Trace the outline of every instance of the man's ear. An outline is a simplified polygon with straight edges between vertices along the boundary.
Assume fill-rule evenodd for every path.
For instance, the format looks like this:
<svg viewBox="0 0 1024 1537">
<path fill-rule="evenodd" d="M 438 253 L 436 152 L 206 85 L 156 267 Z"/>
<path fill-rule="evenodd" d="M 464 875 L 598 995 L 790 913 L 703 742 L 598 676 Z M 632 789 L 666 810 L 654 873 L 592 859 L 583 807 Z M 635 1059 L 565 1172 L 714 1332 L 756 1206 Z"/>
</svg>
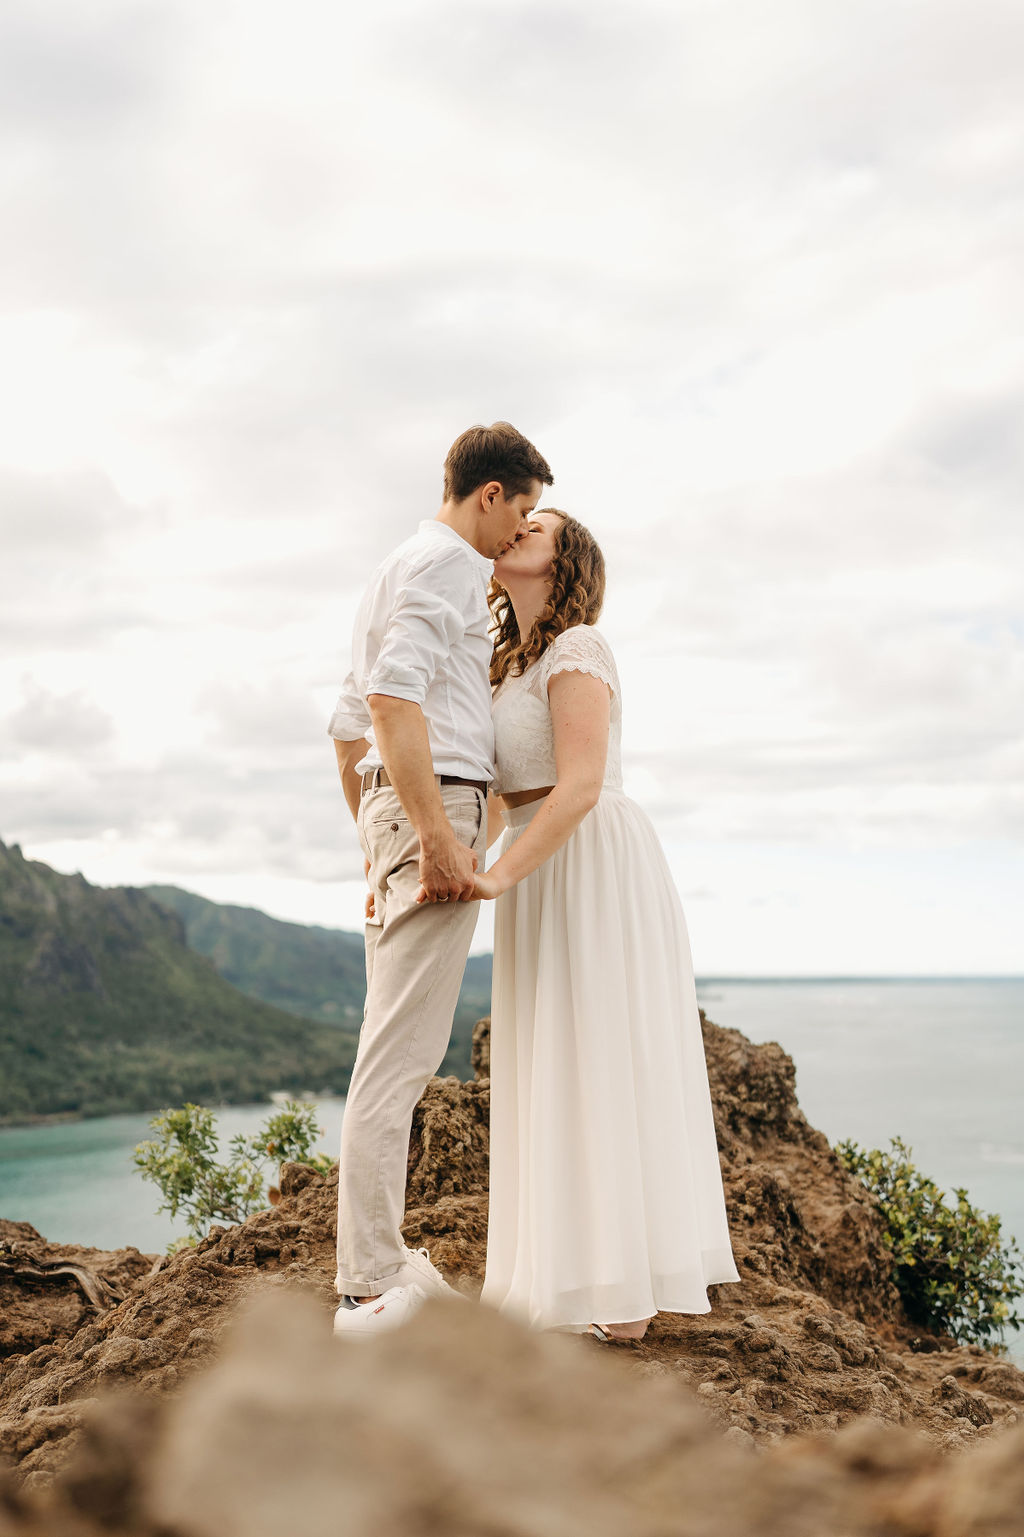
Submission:
<svg viewBox="0 0 1024 1537">
<path fill-rule="evenodd" d="M 486 512 L 491 510 L 497 497 L 503 495 L 503 488 L 500 482 L 492 481 L 482 485 L 480 493 L 482 511 Z"/>
</svg>

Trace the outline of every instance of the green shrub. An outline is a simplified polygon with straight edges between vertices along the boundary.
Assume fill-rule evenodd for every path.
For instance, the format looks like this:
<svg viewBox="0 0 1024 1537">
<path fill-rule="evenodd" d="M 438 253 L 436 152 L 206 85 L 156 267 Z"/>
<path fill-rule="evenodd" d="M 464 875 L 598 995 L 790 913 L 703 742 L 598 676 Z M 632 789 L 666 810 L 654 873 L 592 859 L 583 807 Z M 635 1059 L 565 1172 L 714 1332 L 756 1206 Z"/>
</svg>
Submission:
<svg viewBox="0 0 1024 1537">
<path fill-rule="evenodd" d="M 1011 1307 L 1024 1293 L 1021 1254 L 1013 1238 L 1002 1239 L 1000 1218 L 983 1213 L 969 1203 L 966 1189 L 955 1188 L 956 1206 L 946 1204 L 943 1192 L 911 1163 L 912 1150 L 900 1138 L 892 1138 L 889 1152 L 862 1149 L 852 1140 L 836 1143 L 835 1151 L 846 1170 L 859 1178 L 879 1202 L 887 1225 L 883 1240 L 894 1256 L 894 1279 L 908 1317 L 921 1328 L 962 1341 L 1001 1347 L 1006 1328 L 1019 1329 L 1024 1321 Z"/>
<path fill-rule="evenodd" d="M 228 1162 L 219 1162 L 214 1111 L 189 1103 L 179 1109 L 162 1111 L 149 1122 L 159 1138 L 138 1144 L 132 1158 L 144 1178 L 156 1184 L 165 1197 L 158 1210 L 185 1216 L 189 1236 L 173 1240 L 169 1253 L 204 1236 L 214 1220 L 234 1224 L 268 1205 L 264 1173 L 267 1163 L 306 1162 L 326 1174 L 333 1161 L 326 1155 L 311 1156 L 311 1149 L 320 1134 L 314 1105 L 289 1101 L 252 1136 L 238 1134 L 230 1141 Z"/>
</svg>

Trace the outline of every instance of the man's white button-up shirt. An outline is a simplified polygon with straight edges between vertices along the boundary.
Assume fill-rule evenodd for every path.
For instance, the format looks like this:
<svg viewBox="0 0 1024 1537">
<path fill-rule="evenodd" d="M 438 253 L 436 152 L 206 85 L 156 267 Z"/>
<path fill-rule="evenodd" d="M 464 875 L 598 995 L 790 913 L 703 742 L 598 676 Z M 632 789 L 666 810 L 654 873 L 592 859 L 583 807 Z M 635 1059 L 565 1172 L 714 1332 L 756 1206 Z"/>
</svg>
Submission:
<svg viewBox="0 0 1024 1537">
<path fill-rule="evenodd" d="M 492 780 L 494 771 L 489 670 L 492 647 L 486 592 L 494 564 L 444 523 L 429 519 L 381 564 L 362 599 L 353 628 L 352 664 L 328 727 L 328 735 L 348 742 L 366 736 L 370 749 L 357 766 L 360 772 L 382 766 L 366 698 L 371 694 L 382 694 L 419 703 L 426 721 L 435 774 L 450 774 L 469 779 Z"/>
</svg>

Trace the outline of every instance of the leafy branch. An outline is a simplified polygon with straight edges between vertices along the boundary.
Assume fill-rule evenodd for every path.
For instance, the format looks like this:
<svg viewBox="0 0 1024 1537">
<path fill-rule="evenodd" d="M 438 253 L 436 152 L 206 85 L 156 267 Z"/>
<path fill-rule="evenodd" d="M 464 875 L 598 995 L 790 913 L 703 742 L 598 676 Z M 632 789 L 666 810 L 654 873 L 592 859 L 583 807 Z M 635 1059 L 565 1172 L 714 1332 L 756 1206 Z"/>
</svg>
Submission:
<svg viewBox="0 0 1024 1537">
<path fill-rule="evenodd" d="M 158 1136 L 136 1146 L 132 1159 L 144 1178 L 156 1184 L 164 1197 L 158 1210 L 185 1216 L 189 1236 L 173 1242 L 170 1249 L 197 1242 L 215 1221 L 234 1225 L 268 1204 L 265 1173 L 268 1163 L 279 1167 L 287 1162 L 304 1162 L 326 1174 L 333 1163 L 327 1155 L 312 1155 L 311 1150 L 322 1130 L 316 1123 L 316 1106 L 290 1101 L 252 1135 L 237 1134 L 230 1140 L 227 1162 L 220 1162 L 214 1111 L 191 1103 L 158 1113 L 149 1123 Z"/>
<path fill-rule="evenodd" d="M 895 1259 L 893 1277 L 908 1317 L 919 1326 L 963 1342 L 1002 1343 L 1006 1328 L 1018 1330 L 1024 1322 L 1012 1306 L 1024 1293 L 1023 1257 L 1013 1238 L 1002 1238 L 1000 1216 L 984 1214 L 969 1202 L 966 1188 L 954 1188 L 955 1205 L 947 1204 L 944 1192 L 911 1163 L 912 1150 L 900 1138 L 891 1138 L 889 1152 L 863 1149 L 854 1141 L 839 1141 L 834 1150 L 847 1171 L 859 1178 L 878 1201 L 887 1224 L 883 1239 Z"/>
</svg>

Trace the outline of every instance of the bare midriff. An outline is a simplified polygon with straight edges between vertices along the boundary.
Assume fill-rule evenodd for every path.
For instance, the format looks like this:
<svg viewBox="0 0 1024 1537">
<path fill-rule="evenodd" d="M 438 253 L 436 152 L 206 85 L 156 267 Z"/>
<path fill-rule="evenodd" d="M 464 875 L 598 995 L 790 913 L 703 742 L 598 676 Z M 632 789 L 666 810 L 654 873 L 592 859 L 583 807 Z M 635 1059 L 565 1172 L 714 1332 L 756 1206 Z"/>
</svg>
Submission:
<svg viewBox="0 0 1024 1537">
<path fill-rule="evenodd" d="M 521 806 L 540 799 L 549 794 L 554 786 L 540 788 L 503 794 L 500 798 L 504 806 L 509 809 Z"/>
</svg>

